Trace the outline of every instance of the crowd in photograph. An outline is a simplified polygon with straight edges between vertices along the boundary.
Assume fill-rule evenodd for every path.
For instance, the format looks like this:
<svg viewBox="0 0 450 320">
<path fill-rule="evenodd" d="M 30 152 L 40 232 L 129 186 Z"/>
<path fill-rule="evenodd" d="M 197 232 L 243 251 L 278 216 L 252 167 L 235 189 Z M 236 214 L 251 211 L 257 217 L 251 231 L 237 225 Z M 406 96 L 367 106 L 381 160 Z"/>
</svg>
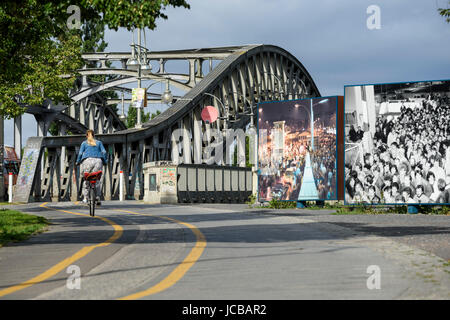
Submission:
<svg viewBox="0 0 450 320">
<path fill-rule="evenodd" d="M 259 149 L 267 154 L 260 153 L 260 164 L 259 189 L 259 198 L 268 201 L 274 198 L 280 200 L 297 200 L 300 192 L 303 175 L 304 175 L 306 153 L 310 153 L 314 177 L 319 195 L 319 199 L 332 199 L 336 198 L 336 133 L 329 133 L 331 129 L 335 128 L 317 126 L 315 129 L 315 147 L 313 152 L 310 146 L 311 140 L 310 129 L 304 127 L 305 124 L 292 120 L 287 120 L 284 127 L 285 133 L 285 140 L 283 156 L 278 158 L 273 156 L 273 144 L 270 138 L 270 129 L 267 134 L 268 138 L 268 144 Z"/>
<path fill-rule="evenodd" d="M 337 190 L 336 185 L 336 135 L 324 132 L 320 136 L 317 146 L 314 150 L 310 152 L 314 176 L 320 199 L 336 199 L 337 196 L 336 191 Z"/>
<path fill-rule="evenodd" d="M 346 201 L 350 203 L 388 204 L 405 203 L 450 203 L 450 100 L 446 94 L 431 95 L 422 101 L 415 107 L 400 107 L 400 115 L 382 115 L 377 118 L 375 132 L 372 138 L 373 144 L 373 152 L 364 154 L 362 158 L 356 157 L 355 163 L 346 165 L 345 193 Z M 364 134 L 361 127 L 357 128 L 353 126 L 350 130 L 348 137 L 351 142 L 360 142 Z"/>
</svg>

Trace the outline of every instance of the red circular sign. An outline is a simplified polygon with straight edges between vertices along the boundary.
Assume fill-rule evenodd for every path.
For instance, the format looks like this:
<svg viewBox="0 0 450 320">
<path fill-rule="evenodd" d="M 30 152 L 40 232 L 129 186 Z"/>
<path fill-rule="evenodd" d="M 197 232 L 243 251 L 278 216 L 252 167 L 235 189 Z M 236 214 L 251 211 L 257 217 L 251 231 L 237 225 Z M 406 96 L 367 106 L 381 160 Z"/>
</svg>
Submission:
<svg viewBox="0 0 450 320">
<path fill-rule="evenodd" d="M 218 112 L 216 108 L 212 106 L 207 106 L 202 110 L 201 115 L 202 119 L 207 123 L 212 123 L 216 121 L 218 117 Z"/>
</svg>

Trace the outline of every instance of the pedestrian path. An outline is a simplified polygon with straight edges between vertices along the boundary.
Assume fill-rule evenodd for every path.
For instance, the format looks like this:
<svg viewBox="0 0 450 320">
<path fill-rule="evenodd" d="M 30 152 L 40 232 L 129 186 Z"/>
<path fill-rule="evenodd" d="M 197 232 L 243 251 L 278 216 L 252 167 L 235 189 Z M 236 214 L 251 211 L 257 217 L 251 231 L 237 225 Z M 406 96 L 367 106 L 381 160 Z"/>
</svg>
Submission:
<svg viewBox="0 0 450 320">
<path fill-rule="evenodd" d="M 302 180 L 301 188 L 299 193 L 298 200 L 317 200 L 319 197 L 318 192 L 313 173 L 313 171 L 311 163 L 310 155 L 311 154 L 307 153 L 303 179 Z"/>
</svg>

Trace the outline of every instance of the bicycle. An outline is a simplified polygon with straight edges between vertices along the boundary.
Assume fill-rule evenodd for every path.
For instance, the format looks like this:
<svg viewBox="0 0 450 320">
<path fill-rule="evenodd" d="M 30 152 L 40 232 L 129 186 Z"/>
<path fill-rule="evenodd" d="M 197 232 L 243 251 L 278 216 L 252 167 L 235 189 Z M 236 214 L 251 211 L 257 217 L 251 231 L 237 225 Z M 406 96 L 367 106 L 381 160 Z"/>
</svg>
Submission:
<svg viewBox="0 0 450 320">
<path fill-rule="evenodd" d="M 96 182 L 100 179 L 102 175 L 102 171 L 96 171 L 98 172 L 93 172 L 91 173 L 85 172 L 83 178 L 83 183 L 85 180 L 88 184 L 89 191 L 88 194 L 88 201 L 90 216 L 95 216 L 96 194 Z"/>
</svg>

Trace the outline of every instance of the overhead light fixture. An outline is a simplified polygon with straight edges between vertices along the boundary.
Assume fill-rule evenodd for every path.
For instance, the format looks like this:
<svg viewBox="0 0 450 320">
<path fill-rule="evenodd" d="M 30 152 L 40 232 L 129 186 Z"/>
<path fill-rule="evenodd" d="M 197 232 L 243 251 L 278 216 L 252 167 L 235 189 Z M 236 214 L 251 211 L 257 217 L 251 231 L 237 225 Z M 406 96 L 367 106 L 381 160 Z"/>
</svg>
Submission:
<svg viewBox="0 0 450 320">
<path fill-rule="evenodd" d="M 142 74 L 146 75 L 151 73 L 152 67 L 150 63 L 146 63 L 142 65 L 141 66 L 141 70 Z"/>
<path fill-rule="evenodd" d="M 166 103 L 164 104 L 168 104 L 172 102 L 173 100 L 173 96 L 170 90 L 166 90 L 161 97 L 161 102 Z"/>
<path fill-rule="evenodd" d="M 161 102 L 166 104 L 170 104 L 173 100 L 173 96 L 170 90 L 169 85 L 169 79 L 167 79 L 166 88 L 165 92 L 162 94 L 161 98 Z"/>
<path fill-rule="evenodd" d="M 132 57 L 133 58 L 128 59 L 126 65 L 127 63 L 127 68 L 131 69 L 132 70 L 138 70 L 139 66 L 139 62 L 136 58 Z"/>
</svg>

